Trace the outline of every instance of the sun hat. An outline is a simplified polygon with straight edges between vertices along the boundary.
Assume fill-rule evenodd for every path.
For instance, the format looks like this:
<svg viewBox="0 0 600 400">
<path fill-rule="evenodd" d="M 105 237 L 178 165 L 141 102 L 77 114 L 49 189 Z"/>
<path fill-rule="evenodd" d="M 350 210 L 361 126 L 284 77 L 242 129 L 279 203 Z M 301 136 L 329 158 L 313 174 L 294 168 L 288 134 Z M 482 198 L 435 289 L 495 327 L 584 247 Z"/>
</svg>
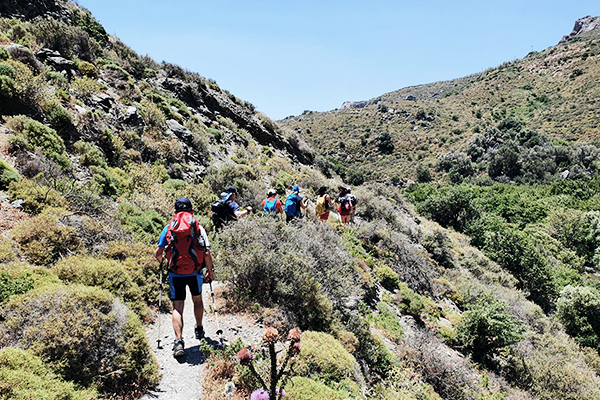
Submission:
<svg viewBox="0 0 600 400">
<path fill-rule="evenodd" d="M 300 190 L 299 186 L 298 185 L 294 185 L 292 189 L 293 192 L 299 192 Z"/>
<path fill-rule="evenodd" d="M 268 190 L 267 195 L 269 196 L 273 196 L 277 194 L 276 190 L 272 188 Z"/>
<path fill-rule="evenodd" d="M 228 201 L 233 194 L 234 193 L 224 192 L 222 194 L 221 192 L 220 198 L 224 201 Z"/>
</svg>

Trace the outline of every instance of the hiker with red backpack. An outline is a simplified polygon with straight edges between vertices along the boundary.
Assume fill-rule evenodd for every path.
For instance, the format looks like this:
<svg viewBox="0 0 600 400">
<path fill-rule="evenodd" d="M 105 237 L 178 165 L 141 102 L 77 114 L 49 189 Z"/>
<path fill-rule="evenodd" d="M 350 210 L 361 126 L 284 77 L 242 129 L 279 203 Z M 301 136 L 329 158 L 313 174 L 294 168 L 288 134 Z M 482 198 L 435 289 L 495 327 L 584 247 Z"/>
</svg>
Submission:
<svg viewBox="0 0 600 400">
<path fill-rule="evenodd" d="M 262 201 L 261 206 L 266 214 L 274 216 L 278 214 L 283 214 L 284 210 L 283 204 L 281 200 L 277 199 L 277 193 L 275 189 L 269 189 L 267 193 L 267 198 Z"/>
<path fill-rule="evenodd" d="M 338 188 L 340 191 L 337 200 L 338 205 L 337 210 L 341 218 L 341 222 L 344 224 L 350 224 L 352 217 L 354 213 L 354 207 L 351 200 L 349 196 L 350 190 L 344 187 L 340 186 Z"/>
<path fill-rule="evenodd" d="M 208 238 L 204 229 L 193 216 L 193 210 L 191 202 L 188 198 L 182 197 L 175 201 L 175 215 L 168 225 L 162 230 L 155 252 L 156 259 L 162 264 L 163 257 L 167 261 L 168 277 L 170 289 L 170 297 L 173 306 L 172 319 L 175 336 L 173 355 L 179 357 L 184 355 L 183 324 L 183 313 L 186 296 L 186 287 L 189 287 L 192 297 L 196 322 L 195 335 L 198 340 L 204 338 L 204 331 L 202 323 L 204 308 L 202 297 L 202 288 L 203 282 L 210 283 L 213 279 L 213 266 Z M 206 276 L 203 275 L 203 265 L 207 268 Z"/>
<path fill-rule="evenodd" d="M 285 202 L 284 209 L 286 216 L 286 223 L 291 221 L 297 218 L 302 218 L 302 214 L 301 210 L 307 208 L 307 202 L 299 195 L 300 189 L 298 185 L 294 185 L 292 189 L 292 193 L 287 197 Z"/>
</svg>

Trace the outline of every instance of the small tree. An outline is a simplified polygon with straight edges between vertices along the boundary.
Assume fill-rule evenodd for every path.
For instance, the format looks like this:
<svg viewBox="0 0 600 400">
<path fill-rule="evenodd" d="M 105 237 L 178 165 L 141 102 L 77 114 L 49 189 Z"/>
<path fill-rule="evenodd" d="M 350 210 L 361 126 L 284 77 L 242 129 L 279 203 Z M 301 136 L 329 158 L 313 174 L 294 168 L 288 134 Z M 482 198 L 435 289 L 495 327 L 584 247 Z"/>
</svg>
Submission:
<svg viewBox="0 0 600 400">
<path fill-rule="evenodd" d="M 470 306 L 468 311 L 465 312 L 456 327 L 456 339 L 460 347 L 472 355 L 476 361 L 484 363 L 490 363 L 501 348 L 518 343 L 521 339 L 524 328 L 518 319 L 506 311 L 507 304 L 498 300 L 487 298 L 483 298 L 476 304 Z"/>
</svg>

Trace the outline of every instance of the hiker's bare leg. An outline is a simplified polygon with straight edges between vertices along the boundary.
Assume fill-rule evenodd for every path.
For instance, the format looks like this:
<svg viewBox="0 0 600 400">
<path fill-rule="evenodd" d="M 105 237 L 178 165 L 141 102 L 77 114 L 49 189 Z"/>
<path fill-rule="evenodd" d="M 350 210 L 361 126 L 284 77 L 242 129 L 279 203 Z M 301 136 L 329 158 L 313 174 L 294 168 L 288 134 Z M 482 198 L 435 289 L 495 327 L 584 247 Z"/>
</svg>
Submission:
<svg viewBox="0 0 600 400">
<path fill-rule="evenodd" d="M 182 338 L 183 324 L 183 320 L 184 300 L 177 300 L 172 302 L 173 306 L 172 318 L 172 322 L 175 334 L 176 339 Z"/>
<path fill-rule="evenodd" d="M 196 326 L 202 326 L 204 308 L 203 303 L 202 294 L 201 294 L 197 296 L 192 296 L 192 298 L 194 306 L 194 313 L 196 321 Z"/>
</svg>

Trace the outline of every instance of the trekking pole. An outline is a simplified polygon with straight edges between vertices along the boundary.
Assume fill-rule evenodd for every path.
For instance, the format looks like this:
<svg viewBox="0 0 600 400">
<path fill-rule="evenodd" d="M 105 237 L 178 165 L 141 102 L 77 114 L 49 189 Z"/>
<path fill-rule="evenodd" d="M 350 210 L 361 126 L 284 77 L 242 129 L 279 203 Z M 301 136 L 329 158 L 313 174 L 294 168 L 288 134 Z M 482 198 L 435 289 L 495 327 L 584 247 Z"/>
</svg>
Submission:
<svg viewBox="0 0 600 400">
<path fill-rule="evenodd" d="M 158 349 L 162 349 L 160 337 L 161 333 L 161 316 L 162 294 L 162 290 L 163 272 L 163 268 L 164 260 L 166 259 L 163 258 L 160 263 L 160 274 L 159 295 L 158 317 L 158 326 L 157 343 L 157 347 Z"/>
<path fill-rule="evenodd" d="M 216 330 L 217 335 L 219 335 L 222 346 L 223 339 L 222 336 L 223 332 L 220 328 L 218 316 L 216 307 L 215 298 L 212 286 L 212 282 L 209 283 L 209 284 L 213 306 L 213 308 L 217 325 L 217 332 Z"/>
</svg>

